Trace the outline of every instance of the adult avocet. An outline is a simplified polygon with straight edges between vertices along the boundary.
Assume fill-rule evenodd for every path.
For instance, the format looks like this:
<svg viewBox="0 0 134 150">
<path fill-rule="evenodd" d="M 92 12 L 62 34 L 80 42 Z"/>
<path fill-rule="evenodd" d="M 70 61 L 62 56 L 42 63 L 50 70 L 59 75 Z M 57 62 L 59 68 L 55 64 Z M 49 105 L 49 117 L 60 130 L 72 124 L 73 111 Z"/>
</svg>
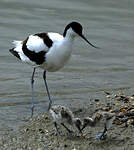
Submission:
<svg viewBox="0 0 134 150">
<path fill-rule="evenodd" d="M 28 36 L 24 41 L 13 41 L 14 47 L 15 48 L 10 49 L 10 52 L 19 59 L 23 61 L 32 65 L 34 69 L 33 70 L 31 81 L 32 95 L 32 104 L 31 111 L 32 109 L 32 114 L 33 116 L 34 106 L 34 87 L 33 89 L 34 79 L 35 70 L 38 66 L 44 70 L 43 76 L 49 100 L 49 109 L 50 107 L 52 102 L 46 80 L 46 71 L 53 72 L 57 71 L 64 66 L 70 57 L 71 55 L 73 42 L 75 38 L 79 36 L 83 38 L 87 43 L 96 48 L 98 48 L 97 47 L 90 43 L 85 37 L 82 32 L 83 29 L 81 24 L 77 22 L 71 22 L 66 26 L 64 30 L 63 35 L 61 35 L 58 33 L 54 33 L 50 32 L 46 33 L 39 33 Z"/>
</svg>

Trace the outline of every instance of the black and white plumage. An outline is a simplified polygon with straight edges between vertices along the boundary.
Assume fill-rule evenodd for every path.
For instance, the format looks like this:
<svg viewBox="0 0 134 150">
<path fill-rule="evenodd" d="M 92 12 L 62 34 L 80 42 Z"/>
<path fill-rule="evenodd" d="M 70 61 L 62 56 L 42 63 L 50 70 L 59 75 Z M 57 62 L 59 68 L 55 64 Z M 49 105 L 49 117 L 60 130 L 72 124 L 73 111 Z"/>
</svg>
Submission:
<svg viewBox="0 0 134 150">
<path fill-rule="evenodd" d="M 80 118 L 75 118 L 74 115 L 70 109 L 64 106 L 59 105 L 55 105 L 51 107 L 49 111 L 52 117 L 53 117 L 54 123 L 56 129 L 58 134 L 60 134 L 59 130 L 57 126 L 57 124 L 61 124 L 69 133 L 73 133 L 72 132 L 65 124 L 68 124 L 74 127 L 75 129 L 76 127 L 81 134 L 81 128 L 82 124 Z"/>
<path fill-rule="evenodd" d="M 34 104 L 34 89 L 33 91 L 34 77 L 35 69 L 38 67 L 42 68 L 44 71 L 43 77 L 45 82 L 45 87 L 46 85 L 47 92 L 49 99 L 49 109 L 52 102 L 49 92 L 46 80 L 46 71 L 53 72 L 57 71 L 63 67 L 69 59 L 71 55 L 73 42 L 75 38 L 76 37 L 80 36 L 81 37 L 89 44 L 94 47 L 97 48 L 97 47 L 90 43 L 84 36 L 82 32 L 83 29 L 80 23 L 76 22 L 72 22 L 65 27 L 63 35 L 61 35 L 58 33 L 51 33 L 53 32 L 45 33 L 39 33 L 32 35 L 28 36 L 24 41 L 13 41 L 14 47 L 15 48 L 10 49 L 10 52 L 15 56 L 21 60 L 21 61 L 32 65 L 34 68 L 31 81 L 32 93 L 32 114 L 33 116 Z"/>
<path fill-rule="evenodd" d="M 104 128 L 102 132 L 97 135 L 96 134 L 95 140 L 99 140 L 103 139 L 103 138 L 105 134 L 112 125 L 114 120 L 115 120 L 116 116 L 115 118 L 115 113 L 112 113 L 104 111 L 99 111 L 95 113 L 92 117 L 91 119 L 91 117 L 87 117 L 83 119 L 83 126 L 81 130 L 82 130 L 86 127 L 88 126 L 93 127 L 95 127 L 101 124 L 105 127 Z"/>
</svg>

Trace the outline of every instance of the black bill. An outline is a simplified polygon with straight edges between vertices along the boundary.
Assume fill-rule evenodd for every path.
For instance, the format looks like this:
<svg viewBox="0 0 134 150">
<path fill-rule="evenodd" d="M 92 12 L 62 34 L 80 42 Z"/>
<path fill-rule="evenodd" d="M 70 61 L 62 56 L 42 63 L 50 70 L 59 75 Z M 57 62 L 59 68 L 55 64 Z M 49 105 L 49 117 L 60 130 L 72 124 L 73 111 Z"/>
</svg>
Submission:
<svg viewBox="0 0 134 150">
<path fill-rule="evenodd" d="M 80 35 L 85 41 L 93 47 L 98 49 L 100 48 L 96 46 L 91 43 L 87 40 L 83 34 L 81 35 Z"/>
</svg>

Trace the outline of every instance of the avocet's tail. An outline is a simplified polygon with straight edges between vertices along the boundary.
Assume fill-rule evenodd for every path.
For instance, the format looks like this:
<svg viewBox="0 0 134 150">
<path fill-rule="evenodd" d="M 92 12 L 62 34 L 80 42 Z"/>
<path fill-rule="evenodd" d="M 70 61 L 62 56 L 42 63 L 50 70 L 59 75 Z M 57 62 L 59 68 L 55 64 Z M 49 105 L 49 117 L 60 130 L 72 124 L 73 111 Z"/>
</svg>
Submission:
<svg viewBox="0 0 134 150">
<path fill-rule="evenodd" d="M 8 50 L 11 52 L 11 53 L 19 59 L 21 60 L 21 56 L 20 55 L 22 52 L 22 41 L 15 41 L 15 40 L 12 42 L 14 46 L 14 48 Z"/>
<path fill-rule="evenodd" d="M 21 59 L 17 51 L 14 51 L 14 48 L 8 50 L 15 56 L 21 60 Z"/>
<path fill-rule="evenodd" d="M 16 47 L 22 44 L 22 41 L 17 41 L 15 40 L 11 43 L 13 43 L 15 47 Z"/>
<path fill-rule="evenodd" d="M 23 45 L 23 41 L 14 41 L 12 42 L 14 46 L 12 46 L 14 47 L 8 50 L 12 53 L 12 54 L 23 62 L 28 63 L 34 65 L 34 62 L 30 61 L 30 60 L 23 52 L 23 48 L 22 50 Z"/>
</svg>

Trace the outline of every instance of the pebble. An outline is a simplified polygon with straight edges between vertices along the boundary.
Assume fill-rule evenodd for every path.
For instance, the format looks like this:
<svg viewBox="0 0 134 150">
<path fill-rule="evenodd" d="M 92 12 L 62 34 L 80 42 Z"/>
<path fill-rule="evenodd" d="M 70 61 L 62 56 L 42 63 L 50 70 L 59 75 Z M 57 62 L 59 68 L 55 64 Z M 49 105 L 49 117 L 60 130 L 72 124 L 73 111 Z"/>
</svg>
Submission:
<svg viewBox="0 0 134 150">
<path fill-rule="evenodd" d="M 134 109 L 131 109 L 130 112 L 134 112 Z"/>
<path fill-rule="evenodd" d="M 134 120 L 133 119 L 129 119 L 127 122 L 128 125 L 132 124 L 133 122 L 134 124 Z"/>
<path fill-rule="evenodd" d="M 132 96 L 127 99 L 131 100 L 134 100 L 134 97 Z"/>
<path fill-rule="evenodd" d="M 93 100 L 96 102 L 97 102 L 101 101 L 98 99 Z"/>
<path fill-rule="evenodd" d="M 122 112 L 121 112 L 117 115 L 119 118 L 123 118 L 124 117 L 124 113 Z"/>
<path fill-rule="evenodd" d="M 112 96 L 110 95 L 105 96 L 108 98 L 112 98 Z"/>
</svg>

